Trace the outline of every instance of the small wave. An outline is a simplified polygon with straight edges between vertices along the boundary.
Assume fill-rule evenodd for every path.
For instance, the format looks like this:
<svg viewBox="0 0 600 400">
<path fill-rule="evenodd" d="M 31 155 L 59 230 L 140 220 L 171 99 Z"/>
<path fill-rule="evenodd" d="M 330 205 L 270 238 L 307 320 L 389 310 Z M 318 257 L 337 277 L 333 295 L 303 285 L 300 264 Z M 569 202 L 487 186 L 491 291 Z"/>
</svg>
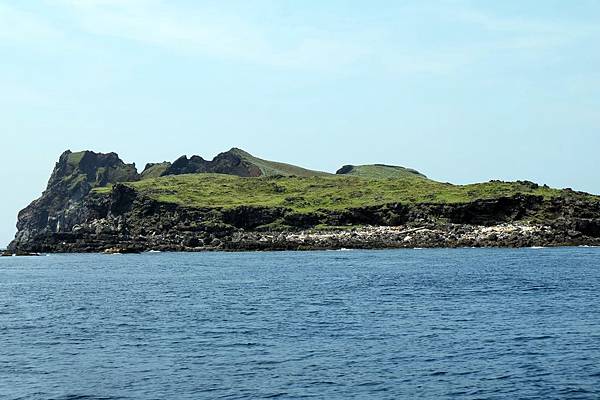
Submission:
<svg viewBox="0 0 600 400">
<path fill-rule="evenodd" d="M 554 337 L 552 336 L 546 335 L 543 335 L 539 336 L 518 336 L 513 338 L 514 341 L 525 341 L 544 340 L 551 339 Z"/>
<path fill-rule="evenodd" d="M 447 372 L 445 371 L 437 371 L 430 374 L 432 376 L 442 376 L 447 374 Z"/>
<path fill-rule="evenodd" d="M 269 395 L 264 396 L 264 398 L 276 398 L 288 395 L 288 393 L 286 392 L 280 392 L 282 393 L 277 393 Z"/>
<path fill-rule="evenodd" d="M 532 287 L 527 287 L 523 289 L 523 291 L 527 292 L 546 291 L 550 291 L 555 290 L 558 288 L 554 286 L 530 286 Z"/>
<path fill-rule="evenodd" d="M 508 374 L 506 375 L 499 376 L 494 379 L 498 380 L 503 380 L 510 379 L 513 375 Z"/>
<path fill-rule="evenodd" d="M 366 387 L 375 386 L 383 384 L 383 382 L 377 381 L 367 381 L 369 382 L 365 382 L 357 384 L 356 385 L 356 386 L 361 387 Z"/>
<path fill-rule="evenodd" d="M 69 395 L 64 395 L 59 397 L 53 398 L 51 399 L 56 400 L 110 400 L 123 399 L 123 397 L 103 396 L 90 395 L 80 394 L 67 394 Z"/>
<path fill-rule="evenodd" d="M 539 246 L 534 246 L 530 247 L 530 249 L 544 249 L 547 247 Z"/>
<path fill-rule="evenodd" d="M 583 388 L 577 387 L 574 387 L 570 388 L 566 388 L 561 390 L 560 393 L 563 394 L 567 395 L 568 394 L 588 394 L 593 393 L 588 390 Z"/>
</svg>

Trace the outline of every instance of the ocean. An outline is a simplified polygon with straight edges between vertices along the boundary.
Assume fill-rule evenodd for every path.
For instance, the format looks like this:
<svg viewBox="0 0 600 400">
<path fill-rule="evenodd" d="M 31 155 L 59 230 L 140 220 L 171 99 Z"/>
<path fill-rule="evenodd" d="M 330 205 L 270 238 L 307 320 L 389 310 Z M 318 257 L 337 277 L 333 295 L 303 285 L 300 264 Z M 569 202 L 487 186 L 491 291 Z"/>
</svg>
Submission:
<svg viewBox="0 0 600 400">
<path fill-rule="evenodd" d="M 0 258 L 0 399 L 390 399 L 410 398 L 503 399 L 596 399 L 600 397 L 600 248 L 558 248 L 554 249 L 459 249 L 228 253 L 147 253 L 139 255 L 58 255 Z"/>
</svg>

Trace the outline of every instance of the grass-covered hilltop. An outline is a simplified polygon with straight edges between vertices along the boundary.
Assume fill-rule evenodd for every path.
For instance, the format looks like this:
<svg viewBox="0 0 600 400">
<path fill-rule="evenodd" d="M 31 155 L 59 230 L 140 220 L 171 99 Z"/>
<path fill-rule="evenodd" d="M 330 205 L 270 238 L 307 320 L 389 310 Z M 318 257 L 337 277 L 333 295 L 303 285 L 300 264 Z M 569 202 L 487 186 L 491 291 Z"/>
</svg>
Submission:
<svg viewBox="0 0 600 400">
<path fill-rule="evenodd" d="M 592 196 L 543 187 L 529 182 L 492 182 L 460 186 L 438 182 L 416 176 L 400 178 L 370 178 L 363 176 L 332 175 L 328 176 L 282 176 L 278 175 L 247 178 L 221 174 L 199 173 L 146 179 L 124 184 L 143 195 L 161 202 L 172 203 L 187 207 L 205 208 L 210 207 L 228 208 L 242 206 L 269 207 L 283 207 L 299 212 L 317 212 L 321 210 L 339 210 L 356 207 L 374 206 L 395 203 L 417 204 L 422 203 L 452 204 L 470 202 L 483 199 L 494 199 L 522 194 L 541 196 L 546 199 L 566 197 L 575 198 L 592 198 Z M 109 194 L 113 189 L 107 186 L 94 189 L 95 194 Z"/>
<path fill-rule="evenodd" d="M 235 148 L 218 155 L 210 161 L 198 156 L 183 156 L 172 162 L 149 164 L 140 172 L 131 164 L 124 163 L 115 153 L 103 154 L 88 151 L 63 153 L 56 165 L 43 196 L 19 213 L 18 232 L 8 251 L 13 253 L 75 251 L 133 252 L 147 250 L 208 250 L 355 248 L 559 245 L 600 244 L 600 197 L 591 194 L 550 188 L 526 181 L 512 182 L 493 181 L 468 185 L 456 185 L 438 182 L 413 169 L 382 164 L 342 166 L 335 174 L 311 170 L 288 164 L 260 159 L 242 150 Z"/>
</svg>

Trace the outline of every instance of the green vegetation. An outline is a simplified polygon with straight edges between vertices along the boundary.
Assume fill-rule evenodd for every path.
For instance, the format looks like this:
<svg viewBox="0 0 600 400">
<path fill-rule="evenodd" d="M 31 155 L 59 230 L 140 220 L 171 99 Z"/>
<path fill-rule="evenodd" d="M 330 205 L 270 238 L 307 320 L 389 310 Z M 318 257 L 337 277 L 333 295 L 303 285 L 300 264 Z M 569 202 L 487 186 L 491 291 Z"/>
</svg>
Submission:
<svg viewBox="0 0 600 400">
<path fill-rule="evenodd" d="M 359 177 L 339 175 L 303 177 L 283 177 L 279 176 L 252 178 L 243 178 L 231 175 L 209 174 L 194 174 L 190 175 L 167 176 L 127 184 L 143 194 L 160 201 L 169 202 L 192 207 L 232 207 L 244 205 L 255 206 L 287 207 L 300 212 L 308 212 L 320 209 L 336 209 L 393 203 L 456 203 L 467 202 L 479 199 L 489 199 L 520 194 L 531 194 L 549 198 L 565 196 L 592 196 L 574 192 L 541 187 L 529 182 L 503 182 L 497 181 L 468 185 L 455 185 L 437 182 L 413 175 L 402 179 L 367 179 Z M 99 193 L 109 193 L 111 188 L 94 189 Z"/>
<path fill-rule="evenodd" d="M 78 188 L 86 182 L 87 178 L 88 177 L 84 174 L 79 174 L 75 175 L 71 175 L 63 180 L 66 184 L 69 192 L 73 192 L 77 190 L 77 188 Z"/>
<path fill-rule="evenodd" d="M 144 169 L 140 176 L 142 180 L 143 179 L 156 178 L 162 176 L 163 174 L 168 168 L 171 164 L 168 162 L 163 162 L 161 163 L 153 164 L 149 164 L 146 169 Z"/>
<path fill-rule="evenodd" d="M 71 166 L 76 167 L 79 165 L 83 157 L 86 153 L 86 151 L 79 151 L 81 152 L 76 152 L 69 154 L 68 158 L 68 162 Z"/>
<path fill-rule="evenodd" d="M 406 168 L 398 166 L 393 166 L 381 164 L 373 164 L 375 165 L 344 166 L 338 173 L 346 175 L 357 176 L 367 178 L 379 179 L 394 178 L 412 178 L 414 177 L 427 178 L 426 176 L 413 169 Z"/>
<path fill-rule="evenodd" d="M 248 163 L 254 165 L 260 169 L 265 176 L 276 176 L 274 175 L 291 176 L 307 177 L 316 176 L 328 176 L 332 174 L 324 172 L 311 170 L 289 164 L 265 160 L 255 157 L 248 153 L 238 148 L 232 148 L 229 152 L 236 155 Z"/>
</svg>

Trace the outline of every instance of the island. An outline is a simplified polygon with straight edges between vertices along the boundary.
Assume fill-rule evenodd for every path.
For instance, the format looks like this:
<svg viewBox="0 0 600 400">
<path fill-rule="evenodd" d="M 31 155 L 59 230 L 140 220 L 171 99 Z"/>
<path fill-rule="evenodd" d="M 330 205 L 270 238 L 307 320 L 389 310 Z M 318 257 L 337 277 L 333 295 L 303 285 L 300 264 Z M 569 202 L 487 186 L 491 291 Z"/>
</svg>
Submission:
<svg viewBox="0 0 600 400">
<path fill-rule="evenodd" d="M 315 171 L 288 164 L 261 159 L 234 147 L 208 161 L 198 156 L 183 156 L 174 161 L 149 164 L 139 173 L 134 164 L 126 164 L 116 153 L 76 152 L 66 151 L 59 157 L 43 195 L 19 213 L 16 237 L 7 248 L 7 254 L 82 252 L 132 253 L 147 251 L 208 251 L 422 248 L 448 247 L 600 246 L 600 196 L 566 189 L 557 189 L 527 181 L 508 182 L 496 181 L 465 185 L 438 182 L 413 169 L 382 164 L 368 165 L 345 165 L 335 173 Z"/>
</svg>

